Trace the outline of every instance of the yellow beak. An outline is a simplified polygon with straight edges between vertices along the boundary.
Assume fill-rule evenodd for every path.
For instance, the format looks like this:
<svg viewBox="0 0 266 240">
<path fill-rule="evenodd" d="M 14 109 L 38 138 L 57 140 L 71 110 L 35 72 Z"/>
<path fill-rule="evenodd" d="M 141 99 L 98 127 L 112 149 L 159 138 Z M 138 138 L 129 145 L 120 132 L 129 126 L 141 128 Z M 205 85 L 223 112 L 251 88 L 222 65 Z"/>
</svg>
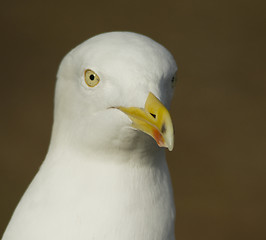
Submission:
<svg viewBox="0 0 266 240">
<path fill-rule="evenodd" d="M 144 109 L 140 108 L 132 107 L 116 107 L 127 115 L 132 121 L 132 127 L 140 130 L 154 138 L 157 143 L 159 147 L 165 147 L 172 151 L 174 146 L 174 133 L 172 121 L 169 113 L 165 106 L 161 103 L 159 99 L 157 98 L 150 92 L 146 100 Z"/>
</svg>

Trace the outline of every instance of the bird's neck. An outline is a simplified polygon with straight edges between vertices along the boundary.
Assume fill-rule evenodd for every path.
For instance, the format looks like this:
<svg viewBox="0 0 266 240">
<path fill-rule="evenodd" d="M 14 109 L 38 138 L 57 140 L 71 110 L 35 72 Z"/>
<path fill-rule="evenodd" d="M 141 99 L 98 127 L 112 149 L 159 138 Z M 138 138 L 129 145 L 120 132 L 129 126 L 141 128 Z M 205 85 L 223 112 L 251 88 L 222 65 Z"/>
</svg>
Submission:
<svg viewBox="0 0 266 240">
<path fill-rule="evenodd" d="M 134 167 L 147 168 L 160 168 L 164 165 L 166 165 L 165 154 L 165 150 L 156 146 L 152 145 L 148 145 L 146 150 L 144 146 L 138 146 L 138 143 L 133 147 L 129 149 L 119 148 L 105 148 L 105 150 L 97 149 L 92 149 L 88 147 L 87 149 L 80 148 L 76 145 L 63 145 L 55 144 L 55 147 L 51 144 L 44 164 L 55 166 L 59 165 L 72 164 L 76 166 L 88 166 L 91 168 L 92 166 L 99 167 L 101 166 L 108 167 L 113 165 L 119 167 L 124 167 L 129 169 Z"/>
<path fill-rule="evenodd" d="M 51 148 L 39 172 L 30 186 L 21 204 L 21 208 L 27 209 L 27 215 L 31 216 L 27 226 L 35 240 L 39 236 L 34 226 L 46 226 L 44 231 L 48 234 L 46 239 L 50 239 L 54 236 L 61 236 L 56 239 L 85 239 L 80 237 L 81 232 L 90 239 L 106 239 L 107 235 L 109 240 L 120 239 L 150 239 L 168 239 L 169 232 L 173 235 L 175 211 L 170 178 L 163 151 L 158 152 L 154 155 L 141 152 L 137 150 L 127 154 L 123 151 L 97 153 L 88 155 L 71 149 L 58 150 Z M 72 228 L 73 222 L 78 222 L 78 227 Z M 124 226 L 122 229 L 117 226 Z"/>
</svg>

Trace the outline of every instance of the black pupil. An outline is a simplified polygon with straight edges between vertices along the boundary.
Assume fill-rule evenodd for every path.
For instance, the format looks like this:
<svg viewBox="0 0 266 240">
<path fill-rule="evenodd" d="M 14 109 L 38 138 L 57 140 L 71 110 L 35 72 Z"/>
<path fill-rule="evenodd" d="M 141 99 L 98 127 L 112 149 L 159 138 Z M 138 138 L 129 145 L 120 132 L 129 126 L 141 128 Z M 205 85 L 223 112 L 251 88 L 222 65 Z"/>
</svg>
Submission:
<svg viewBox="0 0 266 240">
<path fill-rule="evenodd" d="M 95 77 L 92 73 L 90 76 L 91 81 L 92 80 L 96 79 L 95 78 Z"/>
</svg>

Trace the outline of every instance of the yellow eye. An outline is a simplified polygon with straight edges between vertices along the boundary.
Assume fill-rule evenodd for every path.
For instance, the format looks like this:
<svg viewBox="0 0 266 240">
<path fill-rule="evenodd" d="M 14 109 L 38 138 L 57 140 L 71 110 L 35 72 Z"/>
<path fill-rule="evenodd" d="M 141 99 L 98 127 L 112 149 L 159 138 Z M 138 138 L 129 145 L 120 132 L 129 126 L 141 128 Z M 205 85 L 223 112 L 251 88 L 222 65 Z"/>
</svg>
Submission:
<svg viewBox="0 0 266 240">
<path fill-rule="evenodd" d="M 86 84 L 90 87 L 94 87 L 99 83 L 100 79 L 98 75 L 93 71 L 89 69 L 87 69 L 86 71 L 85 69 L 84 75 Z"/>
</svg>

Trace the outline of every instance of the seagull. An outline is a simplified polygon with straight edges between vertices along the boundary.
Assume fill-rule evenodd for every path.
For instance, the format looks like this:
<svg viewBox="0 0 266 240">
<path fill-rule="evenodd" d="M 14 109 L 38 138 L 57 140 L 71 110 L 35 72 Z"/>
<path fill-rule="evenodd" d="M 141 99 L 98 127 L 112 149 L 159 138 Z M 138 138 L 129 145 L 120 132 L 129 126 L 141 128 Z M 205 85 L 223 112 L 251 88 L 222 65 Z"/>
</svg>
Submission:
<svg viewBox="0 0 266 240">
<path fill-rule="evenodd" d="M 62 61 L 58 70 L 55 93 L 54 119 L 51 140 L 47 155 L 38 172 L 20 201 L 1 240 L 174 240 L 175 208 L 171 180 L 165 156 L 165 148 L 172 150 L 174 145 L 174 133 L 172 121 L 168 111 L 173 94 L 176 78 L 177 66 L 173 57 L 167 49 L 150 38 L 140 34 L 129 32 L 109 32 L 92 37 L 69 52 Z"/>
</svg>

